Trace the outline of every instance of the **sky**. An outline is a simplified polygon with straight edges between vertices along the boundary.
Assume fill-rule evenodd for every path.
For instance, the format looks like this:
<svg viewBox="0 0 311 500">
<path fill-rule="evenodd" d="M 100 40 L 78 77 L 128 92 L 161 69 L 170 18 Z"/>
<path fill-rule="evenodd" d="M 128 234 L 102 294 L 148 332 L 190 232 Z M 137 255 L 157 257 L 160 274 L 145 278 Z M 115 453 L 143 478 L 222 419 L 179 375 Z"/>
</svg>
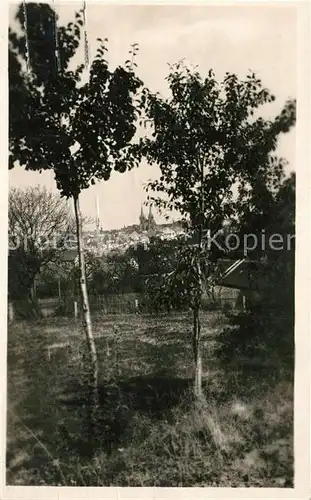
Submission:
<svg viewBox="0 0 311 500">
<path fill-rule="evenodd" d="M 108 60 L 112 65 L 123 64 L 127 58 L 131 43 L 139 43 L 137 74 L 151 90 L 167 95 L 165 78 L 169 72 L 168 63 L 174 63 L 184 58 L 190 63 L 197 66 L 203 77 L 211 68 L 215 71 L 217 79 L 221 79 L 227 71 L 236 73 L 243 79 L 250 70 L 254 71 L 264 84 L 276 97 L 276 101 L 265 108 L 262 113 L 264 117 L 274 117 L 287 99 L 296 97 L 297 22 L 295 6 L 284 3 L 272 6 L 251 4 L 235 6 L 190 5 L 111 5 L 87 3 L 86 22 L 91 58 L 96 50 L 98 37 L 108 39 Z M 158 168 L 142 163 L 140 167 L 124 174 L 114 172 L 108 182 L 101 181 L 81 194 L 81 208 L 84 216 L 96 217 L 96 198 L 98 196 L 101 226 L 105 229 L 119 228 L 138 222 L 141 205 L 146 199 L 144 184 L 158 175 Z M 10 186 L 22 188 L 32 185 L 43 185 L 57 192 L 52 172 L 38 173 L 25 171 L 18 167 L 9 172 Z M 280 137 L 277 153 L 288 161 L 287 172 L 295 170 L 295 129 Z M 62 25 L 73 20 L 74 12 L 82 7 L 82 3 L 63 2 L 53 4 L 59 16 L 58 24 Z M 14 25 L 15 4 L 10 8 L 10 25 Z M 83 62 L 84 47 L 76 55 L 77 64 Z M 157 222 L 164 222 L 163 218 L 155 213 Z"/>
</svg>

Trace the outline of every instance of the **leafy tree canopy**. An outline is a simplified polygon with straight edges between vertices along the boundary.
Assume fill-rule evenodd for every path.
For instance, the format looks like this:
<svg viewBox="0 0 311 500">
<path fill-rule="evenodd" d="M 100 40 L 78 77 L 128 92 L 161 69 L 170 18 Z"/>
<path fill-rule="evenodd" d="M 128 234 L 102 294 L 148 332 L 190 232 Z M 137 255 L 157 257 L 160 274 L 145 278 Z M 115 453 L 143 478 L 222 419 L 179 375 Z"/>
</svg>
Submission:
<svg viewBox="0 0 311 500">
<path fill-rule="evenodd" d="M 133 45 L 131 52 L 132 60 L 128 60 L 123 67 L 119 66 L 113 70 L 109 69 L 105 56 L 107 40 L 98 39 L 98 46 L 95 56 L 89 68 L 89 77 L 85 83 L 83 79 L 84 65 L 71 69 L 71 62 L 80 44 L 83 23 L 81 11 L 76 13 L 74 22 L 57 28 L 57 38 L 55 32 L 57 17 L 51 6 L 45 4 L 27 3 L 25 8 L 19 7 L 16 18 L 21 23 L 22 35 L 9 31 L 9 62 L 10 104 L 9 112 L 10 130 L 10 152 L 9 167 L 13 167 L 16 160 L 28 170 L 36 170 L 53 169 L 58 189 L 64 197 L 75 197 L 98 179 L 108 180 L 113 169 L 122 173 L 135 164 L 135 146 L 132 141 L 136 131 L 135 122 L 137 114 L 136 97 L 142 83 L 135 74 L 137 44 Z M 27 32 L 25 32 L 24 15 L 26 10 L 27 18 Z M 30 71 L 26 70 L 29 62 Z"/>
<path fill-rule="evenodd" d="M 147 121 L 151 127 L 151 135 L 141 141 L 142 150 L 149 163 L 158 163 L 161 173 L 160 178 L 149 183 L 149 190 L 157 194 L 150 197 L 158 206 L 178 210 L 190 223 L 192 227 L 197 227 L 203 223 L 211 229 L 220 225 L 223 220 L 242 214 L 246 206 L 264 204 L 269 193 L 275 189 L 284 175 L 284 160 L 278 158 L 274 155 L 279 135 L 288 131 L 295 124 L 295 101 L 288 101 L 275 119 L 265 119 L 260 116 L 260 107 L 276 99 L 254 74 L 248 74 L 244 80 L 239 80 L 236 74 L 226 73 L 223 81 L 217 82 L 213 70 L 204 78 L 196 71 L 189 68 L 182 62 L 172 66 L 167 79 L 172 95 L 166 100 L 158 94 L 146 93 L 146 107 Z M 202 196 L 205 201 L 202 214 Z"/>
</svg>

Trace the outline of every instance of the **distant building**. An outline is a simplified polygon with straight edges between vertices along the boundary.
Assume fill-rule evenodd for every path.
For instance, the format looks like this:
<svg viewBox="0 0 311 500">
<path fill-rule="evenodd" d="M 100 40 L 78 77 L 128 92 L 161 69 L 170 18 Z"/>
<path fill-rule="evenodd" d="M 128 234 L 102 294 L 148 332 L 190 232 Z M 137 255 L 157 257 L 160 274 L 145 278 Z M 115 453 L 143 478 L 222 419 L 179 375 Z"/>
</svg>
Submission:
<svg viewBox="0 0 311 500">
<path fill-rule="evenodd" d="M 153 231 L 156 229 L 157 225 L 154 218 L 152 211 L 152 207 L 150 205 L 149 207 L 149 211 L 148 216 L 147 218 L 144 214 L 143 208 L 141 205 L 141 211 L 139 219 L 139 226 L 141 231 Z"/>
<path fill-rule="evenodd" d="M 178 234 L 175 230 L 170 227 L 164 227 L 161 231 L 160 235 L 160 239 L 165 240 L 172 240 L 177 238 Z"/>
<path fill-rule="evenodd" d="M 101 230 L 99 238 L 98 231 L 93 231 L 84 233 L 84 239 L 87 249 L 91 252 L 102 254 L 109 254 L 111 251 L 123 253 L 126 249 L 138 244 L 149 245 L 151 238 L 159 238 L 163 240 L 168 239 L 175 239 L 183 233 L 183 229 L 181 223 L 177 222 L 158 224 L 153 214 L 151 205 L 149 206 L 148 215 L 147 217 L 144 212 L 142 205 L 138 223 L 119 229 L 105 231 Z"/>
<path fill-rule="evenodd" d="M 220 259 L 218 263 L 222 276 L 214 290 L 215 297 L 223 303 L 235 303 L 236 306 L 241 302 L 244 310 L 247 304 L 254 303 L 260 299 L 260 294 L 258 293 L 267 286 L 266 278 L 260 271 L 262 265 L 260 261 L 254 261 L 246 258 L 243 258 L 238 260 Z"/>
</svg>

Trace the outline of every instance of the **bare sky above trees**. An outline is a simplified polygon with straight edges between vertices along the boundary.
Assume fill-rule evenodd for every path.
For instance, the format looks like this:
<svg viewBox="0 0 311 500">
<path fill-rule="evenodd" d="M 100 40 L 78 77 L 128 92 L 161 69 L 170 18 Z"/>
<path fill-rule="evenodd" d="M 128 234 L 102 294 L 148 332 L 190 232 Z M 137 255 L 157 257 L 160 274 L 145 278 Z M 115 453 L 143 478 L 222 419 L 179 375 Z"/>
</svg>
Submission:
<svg viewBox="0 0 311 500">
<path fill-rule="evenodd" d="M 203 76 L 211 67 L 215 70 L 217 78 L 221 79 L 226 71 L 236 72 L 242 79 L 250 68 L 276 96 L 277 100 L 262 111 L 265 116 L 275 115 L 289 97 L 296 98 L 296 54 L 297 50 L 296 35 L 296 8 L 285 3 L 272 6 L 250 4 L 246 6 L 190 6 L 110 5 L 87 3 L 87 27 L 91 58 L 95 51 L 97 37 L 108 38 L 108 59 L 112 65 L 123 64 L 127 58 L 130 45 L 135 42 L 139 44 L 138 67 L 137 73 L 148 87 L 163 94 L 167 92 L 165 77 L 168 73 L 168 63 L 173 63 L 183 58 L 195 65 Z M 142 185 L 157 174 L 157 167 L 142 166 L 122 176 L 115 171 L 109 181 L 100 183 L 81 194 L 81 207 L 84 215 L 94 217 L 96 212 L 95 197 L 99 197 L 101 222 L 105 230 L 138 222 L 141 203 L 147 198 Z M 35 184 L 45 185 L 56 192 L 56 186 L 51 173 L 26 172 L 21 168 L 15 168 L 9 172 L 10 186 L 23 187 Z M 295 129 L 284 135 L 279 143 L 278 154 L 289 160 L 288 171 L 295 170 Z M 74 11 L 82 8 L 82 2 L 54 2 L 60 24 L 71 22 Z M 18 5 L 13 4 L 10 9 L 10 25 L 15 28 L 14 17 Z M 81 63 L 84 56 L 83 43 L 75 62 Z M 156 217 L 160 222 L 164 218 Z"/>
</svg>

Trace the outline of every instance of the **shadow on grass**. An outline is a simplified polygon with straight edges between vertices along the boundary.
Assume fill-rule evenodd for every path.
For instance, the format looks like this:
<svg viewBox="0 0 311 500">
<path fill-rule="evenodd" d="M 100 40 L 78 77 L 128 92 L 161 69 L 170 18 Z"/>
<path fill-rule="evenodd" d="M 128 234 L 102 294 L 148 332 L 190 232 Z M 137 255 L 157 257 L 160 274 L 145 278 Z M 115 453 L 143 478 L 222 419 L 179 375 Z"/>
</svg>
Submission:
<svg viewBox="0 0 311 500">
<path fill-rule="evenodd" d="M 98 416 L 97 428 L 99 445 L 108 454 L 120 445 L 135 416 L 144 414 L 153 420 L 169 419 L 172 411 L 176 406 L 188 408 L 191 400 L 189 396 L 191 380 L 171 377 L 164 370 L 155 374 L 142 376 L 137 376 L 125 379 L 116 380 L 112 379 L 101 385 L 100 390 L 100 405 Z M 81 388 L 70 386 L 68 390 L 68 396 L 64 401 L 65 406 L 73 408 L 81 415 L 81 409 L 85 415 L 82 419 L 87 426 L 87 401 Z M 76 443 L 75 448 L 80 447 L 79 453 L 83 455 L 86 451 L 86 445 L 82 438 L 80 445 Z"/>
<path fill-rule="evenodd" d="M 159 419 L 177 405 L 181 405 L 184 401 L 186 391 L 188 391 L 191 383 L 189 379 L 173 378 L 162 371 L 151 375 L 138 376 L 119 381 L 115 390 L 108 387 L 103 387 L 101 391 L 102 404 L 104 405 L 112 397 L 120 400 L 132 410 L 147 413 L 152 418 Z"/>
<path fill-rule="evenodd" d="M 48 361 L 46 355 L 46 345 L 49 341 L 45 335 L 45 331 L 24 324 L 12 331 L 9 338 L 8 375 L 8 408 L 13 412 L 8 414 L 7 484 L 33 485 L 38 484 L 62 484 L 58 465 L 51 465 L 54 457 L 66 469 L 72 461 L 81 459 L 87 463 L 88 452 L 86 440 L 88 421 L 88 405 L 80 379 L 81 367 L 68 362 L 65 352 L 60 351 Z M 160 346 L 150 344 L 147 337 L 147 343 L 123 340 L 120 347 L 121 375 L 114 373 L 107 374 L 106 369 L 111 360 L 103 360 L 102 372 L 106 375 L 106 380 L 101 381 L 100 394 L 100 409 L 98 415 L 98 445 L 104 453 L 109 453 L 116 449 L 128 430 L 133 419 L 143 413 L 151 420 L 165 418 L 174 407 L 183 401 L 185 392 L 189 386 L 189 381 L 173 376 L 174 364 L 180 353 L 174 351 L 173 346 L 168 346 L 164 356 Z M 134 358 L 145 362 L 148 372 L 155 371 L 153 375 L 136 375 L 136 364 Z M 163 369 L 169 365 L 170 370 Z M 50 457 L 44 448 L 48 450 Z"/>
</svg>

